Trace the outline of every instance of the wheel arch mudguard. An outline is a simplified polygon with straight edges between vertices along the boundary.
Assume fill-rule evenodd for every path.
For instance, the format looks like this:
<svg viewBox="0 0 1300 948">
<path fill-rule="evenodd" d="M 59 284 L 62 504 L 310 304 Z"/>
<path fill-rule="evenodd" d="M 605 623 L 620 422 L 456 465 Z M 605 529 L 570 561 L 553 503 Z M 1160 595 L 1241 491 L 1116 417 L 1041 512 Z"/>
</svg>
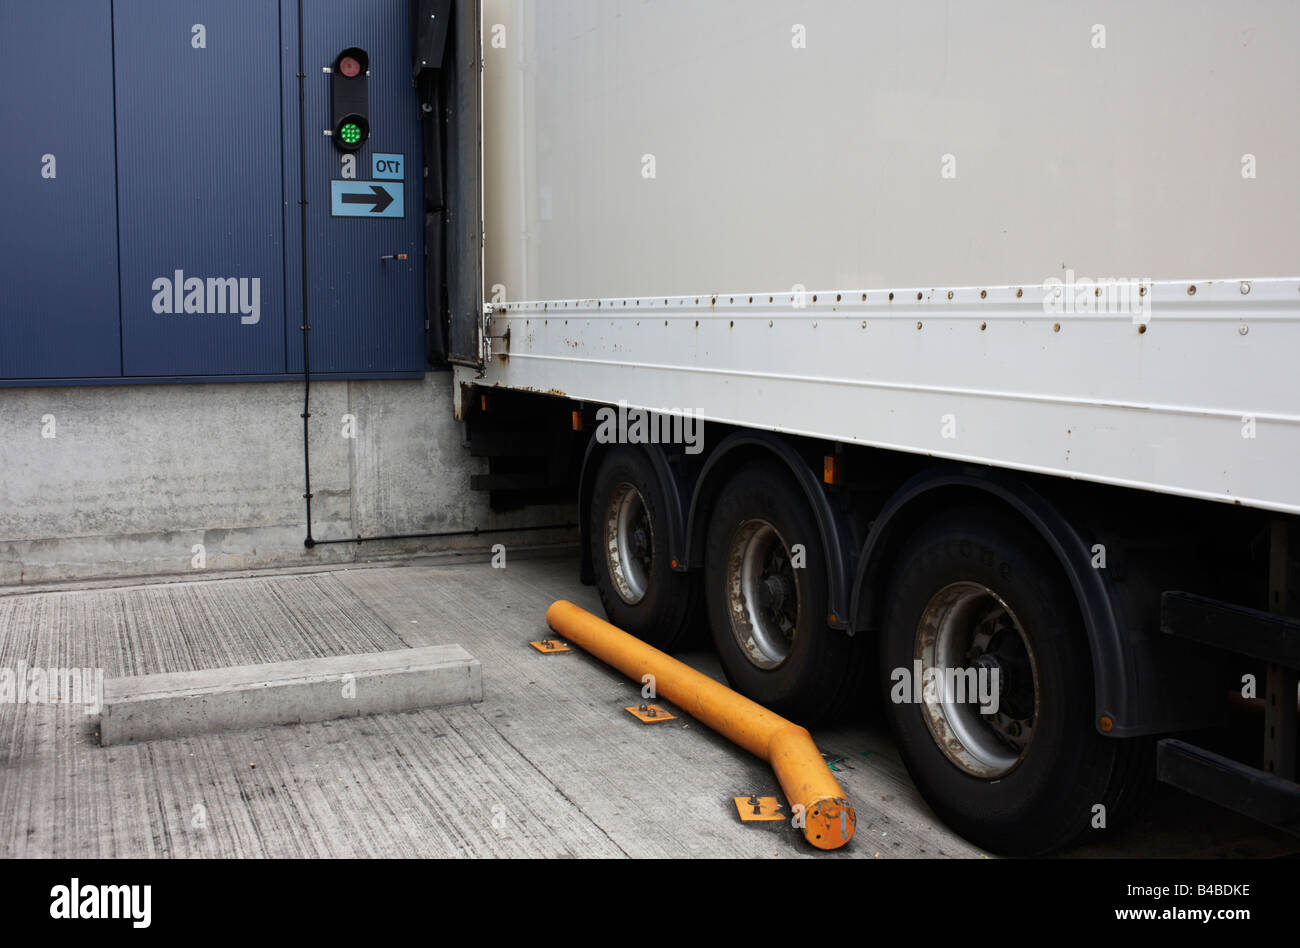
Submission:
<svg viewBox="0 0 1300 948">
<path fill-rule="evenodd" d="M 689 481 L 675 473 L 666 453 L 660 445 L 652 444 L 627 445 L 646 457 L 664 489 L 666 508 L 664 512 L 668 525 L 668 546 L 674 570 L 686 570 L 685 506 L 691 487 Z M 580 579 L 589 586 L 595 581 L 590 538 L 591 507 L 595 482 L 599 469 L 605 458 L 619 444 L 603 443 L 592 437 L 588 443 L 581 468 L 579 488 Z"/>
<path fill-rule="evenodd" d="M 855 572 L 857 547 L 850 519 L 831 499 L 809 465 L 789 441 L 764 431 L 736 431 L 723 439 L 707 458 L 692 490 L 685 536 L 687 544 L 682 568 L 702 568 L 709 511 L 729 476 L 747 460 L 756 457 L 772 457 L 780 460 L 789 471 L 808 501 L 818 527 L 827 569 L 829 615 L 825 618 L 828 626 L 852 634 L 851 579 Z"/>
<path fill-rule="evenodd" d="M 1133 736 L 1157 730 L 1139 693 L 1136 670 L 1140 666 L 1122 633 L 1114 599 L 1104 570 L 1092 568 L 1093 551 L 1066 518 L 1034 488 L 1012 474 L 998 469 L 954 466 L 923 470 L 898 489 L 882 508 L 871 526 L 859 563 L 853 590 L 852 612 L 857 628 L 879 630 L 882 619 L 884 592 L 892 560 L 906 540 L 911 528 L 934 512 L 965 498 L 994 499 L 1015 512 L 1041 536 L 1055 554 L 1076 596 L 1083 618 L 1093 665 L 1095 705 L 1094 727 L 1111 738 Z M 1107 731 L 1100 725 L 1103 717 L 1113 722 Z"/>
</svg>

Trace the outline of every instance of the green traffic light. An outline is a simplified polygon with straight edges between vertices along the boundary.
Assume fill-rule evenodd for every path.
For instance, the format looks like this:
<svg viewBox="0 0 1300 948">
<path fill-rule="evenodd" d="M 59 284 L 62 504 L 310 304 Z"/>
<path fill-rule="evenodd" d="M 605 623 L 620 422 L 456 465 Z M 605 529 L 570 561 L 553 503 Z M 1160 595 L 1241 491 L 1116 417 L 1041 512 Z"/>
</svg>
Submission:
<svg viewBox="0 0 1300 948">
<path fill-rule="evenodd" d="M 362 135 L 361 128 L 355 123 L 350 122 L 344 124 L 340 130 L 340 136 L 343 142 L 350 145 L 357 144 L 361 139 Z"/>
</svg>

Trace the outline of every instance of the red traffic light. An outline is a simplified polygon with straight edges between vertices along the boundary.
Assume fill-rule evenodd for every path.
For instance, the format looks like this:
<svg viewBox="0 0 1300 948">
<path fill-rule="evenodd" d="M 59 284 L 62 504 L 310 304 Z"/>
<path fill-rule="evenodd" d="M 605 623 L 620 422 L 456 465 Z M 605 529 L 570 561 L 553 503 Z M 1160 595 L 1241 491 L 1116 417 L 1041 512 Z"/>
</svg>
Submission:
<svg viewBox="0 0 1300 948">
<path fill-rule="evenodd" d="M 334 73 L 349 79 L 355 79 L 359 77 L 364 77 L 369 68 L 369 57 L 365 51 L 357 47 L 350 47 L 338 54 L 334 63 Z"/>
</svg>

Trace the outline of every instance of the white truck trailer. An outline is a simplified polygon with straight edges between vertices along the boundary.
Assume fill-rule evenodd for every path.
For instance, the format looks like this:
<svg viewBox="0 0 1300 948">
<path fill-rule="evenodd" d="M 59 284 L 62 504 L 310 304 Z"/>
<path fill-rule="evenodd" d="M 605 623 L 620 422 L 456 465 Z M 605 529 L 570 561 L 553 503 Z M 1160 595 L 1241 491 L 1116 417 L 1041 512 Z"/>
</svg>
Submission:
<svg viewBox="0 0 1300 948">
<path fill-rule="evenodd" d="M 488 0 L 457 4 L 464 68 L 457 107 L 466 169 L 481 127 L 482 210 L 467 174 L 458 185 L 473 270 L 481 215 L 483 307 L 453 304 L 446 329 L 458 415 L 493 468 L 477 484 L 505 506 L 572 488 L 582 516 L 584 578 L 596 584 L 612 622 L 666 649 L 707 628 L 732 686 L 803 722 L 881 701 L 912 777 L 938 814 L 966 837 L 999 853 L 1044 853 L 1125 819 L 1155 777 L 1290 830 L 1300 829 L 1295 767 L 1300 621 L 1300 121 L 1300 6 L 1286 0 L 1233 3 L 870 3 L 859 0 Z M 1264 737 L 1252 759 L 1229 759 L 1216 743 L 1231 709 L 1257 718 Z"/>
</svg>

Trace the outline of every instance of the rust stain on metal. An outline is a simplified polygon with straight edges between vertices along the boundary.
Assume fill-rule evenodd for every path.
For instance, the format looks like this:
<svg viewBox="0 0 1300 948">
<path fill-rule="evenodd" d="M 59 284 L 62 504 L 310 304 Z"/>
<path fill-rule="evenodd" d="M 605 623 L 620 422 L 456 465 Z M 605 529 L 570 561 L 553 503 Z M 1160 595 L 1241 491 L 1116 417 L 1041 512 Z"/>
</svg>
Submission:
<svg viewBox="0 0 1300 948">
<path fill-rule="evenodd" d="M 565 398 L 570 397 L 563 391 L 555 388 L 547 389 L 541 389 L 530 386 L 512 386 L 512 390 L 534 394 L 544 395 Z"/>
</svg>

